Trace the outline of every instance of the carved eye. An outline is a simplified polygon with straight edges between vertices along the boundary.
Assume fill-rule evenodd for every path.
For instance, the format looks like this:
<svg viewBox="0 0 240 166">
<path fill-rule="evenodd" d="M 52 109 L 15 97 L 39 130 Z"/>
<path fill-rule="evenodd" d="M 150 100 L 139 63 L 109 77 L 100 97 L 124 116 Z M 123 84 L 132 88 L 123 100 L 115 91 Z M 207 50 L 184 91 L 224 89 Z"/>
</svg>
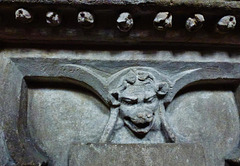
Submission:
<svg viewBox="0 0 240 166">
<path fill-rule="evenodd" d="M 156 97 L 155 95 L 146 99 L 144 99 L 144 102 L 147 103 L 153 103 L 151 102 L 155 101 Z"/>
<path fill-rule="evenodd" d="M 125 104 L 130 105 L 137 104 L 137 99 L 123 98 L 122 99 L 122 103 Z"/>
</svg>

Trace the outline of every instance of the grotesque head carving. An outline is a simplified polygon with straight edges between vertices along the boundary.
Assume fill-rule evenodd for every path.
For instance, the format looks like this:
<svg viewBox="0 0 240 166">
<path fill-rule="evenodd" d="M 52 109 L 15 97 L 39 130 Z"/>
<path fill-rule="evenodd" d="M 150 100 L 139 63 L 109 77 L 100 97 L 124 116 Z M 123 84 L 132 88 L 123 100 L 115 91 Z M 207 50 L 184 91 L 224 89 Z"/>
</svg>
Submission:
<svg viewBox="0 0 240 166">
<path fill-rule="evenodd" d="M 160 98 L 167 93 L 168 89 L 168 83 L 164 82 L 157 83 L 153 75 L 145 71 L 139 70 L 130 70 L 123 78 L 120 83 L 120 86 L 111 93 L 113 97 L 112 105 L 119 107 L 119 115 L 122 119 L 125 125 L 132 131 L 136 134 L 146 134 L 150 131 L 153 126 L 156 119 L 156 112 L 159 108 Z"/>
</svg>

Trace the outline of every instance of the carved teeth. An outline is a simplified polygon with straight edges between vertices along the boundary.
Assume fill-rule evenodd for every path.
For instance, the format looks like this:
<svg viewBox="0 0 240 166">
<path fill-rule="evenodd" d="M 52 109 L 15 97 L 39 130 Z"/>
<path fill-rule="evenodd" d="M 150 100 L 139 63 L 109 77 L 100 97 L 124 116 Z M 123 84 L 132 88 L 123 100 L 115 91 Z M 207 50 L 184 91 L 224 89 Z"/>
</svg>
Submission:
<svg viewBox="0 0 240 166">
<path fill-rule="evenodd" d="M 51 25 L 52 26 L 57 26 L 61 24 L 61 18 L 57 13 L 53 12 L 47 12 L 46 16 L 46 20 L 47 24 Z"/>
<path fill-rule="evenodd" d="M 164 30 L 172 27 L 172 15 L 168 12 L 161 12 L 157 14 L 153 21 L 153 23 L 154 27 L 158 30 Z"/>
<path fill-rule="evenodd" d="M 153 115 L 149 114 L 148 113 L 147 118 L 151 118 L 152 116 Z"/>
<path fill-rule="evenodd" d="M 133 23 L 134 25 L 133 19 L 130 13 L 126 12 L 122 13 L 121 13 L 118 18 L 117 21 L 117 26 L 119 30 L 123 32 L 127 32 L 130 31 L 131 27 L 132 29 Z"/>
<path fill-rule="evenodd" d="M 32 20 L 32 16 L 30 12 L 25 9 L 21 8 L 20 8 L 16 10 L 15 15 L 15 19 L 23 23 L 30 23 Z"/>
<path fill-rule="evenodd" d="M 227 16 L 225 16 L 220 19 L 217 24 L 217 32 L 221 33 L 225 33 L 230 31 L 234 29 L 236 25 L 236 20 L 235 16 L 229 15 Z"/>
<path fill-rule="evenodd" d="M 89 12 L 85 11 L 81 11 L 80 13 L 79 11 L 78 18 L 78 23 L 84 28 L 92 28 L 94 24 L 94 19 L 93 15 Z"/>
<path fill-rule="evenodd" d="M 199 30 L 201 27 L 202 29 L 203 24 L 205 21 L 204 16 L 200 14 L 195 14 L 193 18 L 191 18 L 191 17 L 187 19 L 185 26 L 186 28 L 189 32 L 193 32 Z"/>
</svg>

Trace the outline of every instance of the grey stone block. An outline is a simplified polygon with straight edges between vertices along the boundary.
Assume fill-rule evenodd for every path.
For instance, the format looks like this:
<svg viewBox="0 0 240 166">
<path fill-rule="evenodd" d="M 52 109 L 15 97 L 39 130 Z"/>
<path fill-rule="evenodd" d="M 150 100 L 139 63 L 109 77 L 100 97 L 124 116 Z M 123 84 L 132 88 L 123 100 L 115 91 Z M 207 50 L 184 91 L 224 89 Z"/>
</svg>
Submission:
<svg viewBox="0 0 240 166">
<path fill-rule="evenodd" d="M 203 148 L 199 145 L 193 144 L 154 144 L 150 145 L 136 144 L 123 145 L 105 144 L 90 144 L 86 145 L 80 144 L 73 144 L 70 153 L 68 165 L 71 166 L 125 166 L 129 165 L 130 166 L 206 166 L 205 161 L 205 157 Z"/>
</svg>

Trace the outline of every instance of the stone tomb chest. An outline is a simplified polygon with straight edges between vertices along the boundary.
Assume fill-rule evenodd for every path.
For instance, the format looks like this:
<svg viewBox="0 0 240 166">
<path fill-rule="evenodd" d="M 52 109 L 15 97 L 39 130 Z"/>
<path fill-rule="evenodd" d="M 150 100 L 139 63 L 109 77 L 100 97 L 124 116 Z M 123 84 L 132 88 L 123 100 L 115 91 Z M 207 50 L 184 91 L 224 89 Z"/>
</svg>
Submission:
<svg viewBox="0 0 240 166">
<path fill-rule="evenodd" d="M 175 0 L 91 0 L 17 0 L 13 1 L 1 0 L 0 5 L 0 84 L 0 165 L 5 166 L 22 165 L 51 166 L 93 166 L 97 165 L 108 166 L 233 166 L 240 165 L 239 123 L 240 81 L 240 14 L 240 2 L 228 0 L 193 1 Z"/>
</svg>

